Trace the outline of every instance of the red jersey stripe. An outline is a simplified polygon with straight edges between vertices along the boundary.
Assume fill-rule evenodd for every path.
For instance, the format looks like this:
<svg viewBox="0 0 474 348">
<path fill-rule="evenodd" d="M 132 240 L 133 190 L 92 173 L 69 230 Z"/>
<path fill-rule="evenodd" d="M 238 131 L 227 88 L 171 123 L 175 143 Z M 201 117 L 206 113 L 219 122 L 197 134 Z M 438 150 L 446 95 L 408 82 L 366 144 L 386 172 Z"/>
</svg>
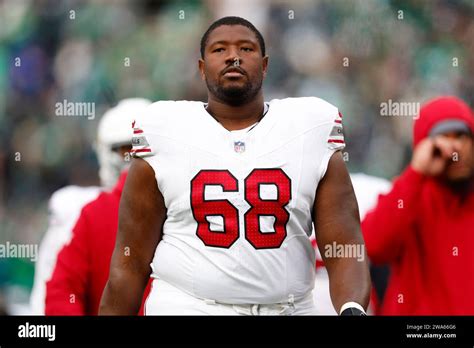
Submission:
<svg viewBox="0 0 474 348">
<path fill-rule="evenodd" d="M 316 260 L 315 265 L 316 268 L 325 267 L 324 262 L 321 260 Z"/>
</svg>

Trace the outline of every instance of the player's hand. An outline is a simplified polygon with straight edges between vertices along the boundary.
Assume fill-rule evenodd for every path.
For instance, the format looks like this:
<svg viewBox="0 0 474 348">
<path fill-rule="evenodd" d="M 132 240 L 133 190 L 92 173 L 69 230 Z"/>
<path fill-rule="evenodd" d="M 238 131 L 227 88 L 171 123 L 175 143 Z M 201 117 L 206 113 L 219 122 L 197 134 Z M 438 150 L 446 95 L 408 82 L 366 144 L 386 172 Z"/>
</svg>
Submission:
<svg viewBox="0 0 474 348">
<path fill-rule="evenodd" d="M 433 138 L 427 138 L 422 141 L 415 147 L 411 163 L 412 168 L 419 173 L 429 176 L 439 176 L 444 170 L 450 160 L 451 162 L 454 151 L 454 145 L 453 141 L 442 136 L 437 136 Z"/>
</svg>

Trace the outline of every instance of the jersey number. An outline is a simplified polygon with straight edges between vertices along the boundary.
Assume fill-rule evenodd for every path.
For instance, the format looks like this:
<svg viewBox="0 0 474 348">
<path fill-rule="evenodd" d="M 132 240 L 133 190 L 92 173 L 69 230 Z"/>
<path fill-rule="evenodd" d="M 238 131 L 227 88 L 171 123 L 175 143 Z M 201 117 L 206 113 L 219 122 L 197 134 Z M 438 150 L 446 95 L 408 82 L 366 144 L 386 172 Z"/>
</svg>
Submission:
<svg viewBox="0 0 474 348">
<path fill-rule="evenodd" d="M 255 169 L 247 177 L 244 182 L 244 198 L 251 208 L 244 214 L 245 238 L 256 249 L 279 248 L 287 236 L 286 225 L 289 219 L 289 214 L 285 207 L 291 199 L 291 179 L 280 169 Z M 191 205 L 194 217 L 198 225 L 196 234 L 203 241 L 206 246 L 229 248 L 239 237 L 239 210 L 226 199 L 218 200 L 205 200 L 205 194 L 206 186 L 221 186 L 223 192 L 238 192 L 238 180 L 227 170 L 202 170 L 191 180 Z M 260 195 L 261 185 L 274 185 L 276 189 L 276 199 L 262 199 Z M 221 218 L 223 222 L 223 231 L 211 231 L 209 220 L 207 219 L 212 216 Z M 273 222 L 273 231 L 260 231 L 260 217 L 272 218 Z"/>
</svg>

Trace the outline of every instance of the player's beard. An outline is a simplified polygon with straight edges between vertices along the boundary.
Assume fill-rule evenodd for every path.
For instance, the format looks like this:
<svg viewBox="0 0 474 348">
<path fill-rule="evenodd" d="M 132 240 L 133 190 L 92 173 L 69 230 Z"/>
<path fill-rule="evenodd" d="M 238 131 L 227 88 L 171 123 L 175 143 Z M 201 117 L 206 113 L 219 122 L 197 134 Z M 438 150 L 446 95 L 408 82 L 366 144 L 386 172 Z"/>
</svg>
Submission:
<svg viewBox="0 0 474 348">
<path fill-rule="evenodd" d="M 238 106 L 246 104 L 253 100 L 257 96 L 261 89 L 263 80 L 264 79 L 260 79 L 253 84 L 248 80 L 246 82 L 242 87 L 233 86 L 229 87 L 225 87 L 218 83 L 216 84 L 210 83 L 206 77 L 206 84 L 209 91 L 214 96 L 219 100 L 229 105 L 234 106 Z"/>
</svg>

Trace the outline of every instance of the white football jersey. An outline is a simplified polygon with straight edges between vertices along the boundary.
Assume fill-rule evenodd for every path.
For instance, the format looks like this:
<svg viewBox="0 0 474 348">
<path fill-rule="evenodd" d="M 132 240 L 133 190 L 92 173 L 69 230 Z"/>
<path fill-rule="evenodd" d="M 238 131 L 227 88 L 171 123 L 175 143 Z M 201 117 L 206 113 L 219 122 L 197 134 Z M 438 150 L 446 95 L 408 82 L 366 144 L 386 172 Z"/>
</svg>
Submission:
<svg viewBox="0 0 474 348">
<path fill-rule="evenodd" d="M 72 185 L 60 189 L 53 193 L 49 201 L 49 222 L 48 229 L 43 238 L 40 245 L 38 258 L 36 263 L 34 281 L 32 292 L 30 298 L 31 314 L 40 315 L 44 315 L 45 307 L 46 284 L 50 279 L 53 273 L 56 263 L 57 257 L 62 248 L 69 242 L 72 236 L 72 230 L 80 215 L 82 208 L 97 197 L 101 191 L 101 188 L 94 186 L 88 187 L 72 186 Z"/>
<path fill-rule="evenodd" d="M 167 214 L 163 229 L 163 239 L 157 246 L 152 264 L 153 276 L 164 280 L 196 297 L 224 303 L 240 304 L 247 303 L 267 304 L 302 298 L 313 289 L 315 254 L 309 238 L 312 230 L 312 214 L 317 186 L 324 175 L 331 155 L 344 147 L 341 117 L 336 107 L 318 98 L 310 97 L 273 100 L 268 103 L 268 111 L 258 124 L 245 130 L 228 131 L 207 112 L 204 103 L 187 101 L 162 101 L 152 104 L 145 115 L 134 125 L 133 154 L 145 159 L 154 169 L 158 187 L 164 198 Z"/>
</svg>

